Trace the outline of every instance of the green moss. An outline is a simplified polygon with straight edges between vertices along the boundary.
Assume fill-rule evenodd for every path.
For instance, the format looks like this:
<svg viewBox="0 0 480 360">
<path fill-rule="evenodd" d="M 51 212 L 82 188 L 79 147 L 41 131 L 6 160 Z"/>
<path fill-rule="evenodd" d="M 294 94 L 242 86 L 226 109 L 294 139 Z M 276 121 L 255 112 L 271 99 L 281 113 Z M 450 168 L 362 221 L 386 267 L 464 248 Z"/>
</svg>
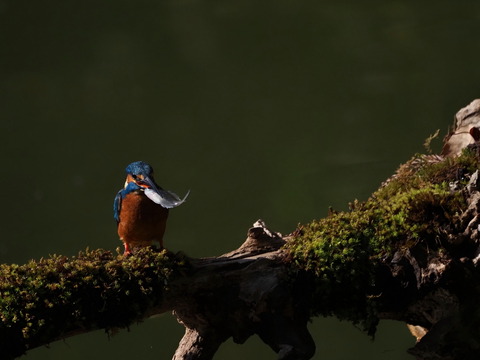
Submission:
<svg viewBox="0 0 480 360">
<path fill-rule="evenodd" d="M 350 204 L 350 210 L 341 212 L 331 211 L 327 217 L 300 227 L 297 236 L 286 245 L 296 265 L 302 270 L 311 274 L 314 282 L 314 290 L 312 315 L 334 315 L 341 319 L 352 321 L 371 333 L 375 330 L 376 321 L 374 300 L 377 295 L 375 291 L 375 274 L 377 267 L 395 251 L 403 247 L 422 246 L 428 247 L 432 251 L 441 251 L 447 242 L 446 234 L 454 232 L 459 215 L 466 205 L 462 191 L 450 191 L 450 182 L 466 182 L 466 176 L 478 168 L 478 158 L 474 152 L 465 151 L 459 158 L 440 161 L 417 156 L 401 167 L 394 178 L 376 192 L 365 202 L 356 201 Z"/>
<path fill-rule="evenodd" d="M 47 343 L 78 328 L 106 328 L 125 327 L 140 319 L 148 306 L 161 304 L 163 292 L 176 270 L 185 265 L 184 260 L 165 252 L 156 252 L 150 249 L 141 249 L 137 254 L 126 258 L 120 255 L 114 255 L 108 251 L 99 250 L 80 252 L 77 256 L 70 258 L 56 255 L 37 261 L 31 261 L 24 265 L 0 265 L 0 335 L 2 339 L 0 351 L 7 359 L 9 354 L 19 355 L 35 344 Z"/>
</svg>

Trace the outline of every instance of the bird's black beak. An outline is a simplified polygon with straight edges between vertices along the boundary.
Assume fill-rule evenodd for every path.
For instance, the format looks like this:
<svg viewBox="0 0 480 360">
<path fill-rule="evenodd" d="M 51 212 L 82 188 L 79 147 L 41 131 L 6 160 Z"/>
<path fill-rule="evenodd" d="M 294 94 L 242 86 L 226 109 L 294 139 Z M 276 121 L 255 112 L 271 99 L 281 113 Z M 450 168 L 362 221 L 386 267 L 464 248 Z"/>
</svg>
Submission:
<svg viewBox="0 0 480 360">
<path fill-rule="evenodd" d="M 143 187 L 148 188 L 154 191 L 155 193 L 160 194 L 160 190 L 158 186 L 155 182 L 152 177 L 146 176 L 142 179 L 143 180 L 138 181 L 138 184 Z"/>
</svg>

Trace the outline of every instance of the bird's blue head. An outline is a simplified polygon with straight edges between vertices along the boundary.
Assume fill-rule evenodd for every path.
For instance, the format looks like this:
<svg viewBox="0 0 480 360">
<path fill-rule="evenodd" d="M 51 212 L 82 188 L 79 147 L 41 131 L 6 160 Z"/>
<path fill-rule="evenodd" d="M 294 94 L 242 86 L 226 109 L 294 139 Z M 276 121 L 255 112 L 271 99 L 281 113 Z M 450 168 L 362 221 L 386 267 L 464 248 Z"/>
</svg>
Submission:
<svg viewBox="0 0 480 360">
<path fill-rule="evenodd" d="M 127 174 L 127 175 L 146 177 L 151 177 L 153 174 L 153 168 L 148 164 L 142 161 L 137 161 L 128 165 L 125 170 Z"/>
</svg>

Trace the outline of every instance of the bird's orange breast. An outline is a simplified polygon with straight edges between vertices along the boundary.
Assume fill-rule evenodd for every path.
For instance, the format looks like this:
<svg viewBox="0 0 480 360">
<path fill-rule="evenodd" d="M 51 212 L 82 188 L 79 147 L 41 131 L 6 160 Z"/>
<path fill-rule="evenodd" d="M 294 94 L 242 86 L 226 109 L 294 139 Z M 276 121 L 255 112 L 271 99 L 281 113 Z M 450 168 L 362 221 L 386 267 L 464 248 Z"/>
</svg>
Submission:
<svg viewBox="0 0 480 360">
<path fill-rule="evenodd" d="M 148 199 L 142 191 L 135 191 L 128 194 L 123 198 L 119 215 L 118 234 L 122 241 L 131 246 L 148 246 L 155 242 L 159 242 L 161 247 L 163 247 L 163 236 L 165 231 L 166 223 L 168 216 L 168 210 Z"/>
</svg>

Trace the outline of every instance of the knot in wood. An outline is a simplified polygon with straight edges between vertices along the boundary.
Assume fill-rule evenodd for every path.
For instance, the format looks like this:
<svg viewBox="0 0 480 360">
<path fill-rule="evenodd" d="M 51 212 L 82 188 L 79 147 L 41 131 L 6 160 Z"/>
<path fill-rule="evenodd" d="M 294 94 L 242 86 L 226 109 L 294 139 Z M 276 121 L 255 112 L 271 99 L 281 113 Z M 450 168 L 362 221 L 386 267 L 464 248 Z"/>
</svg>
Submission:
<svg viewBox="0 0 480 360">
<path fill-rule="evenodd" d="M 259 219 L 253 225 L 253 227 L 248 230 L 248 232 L 247 236 L 252 239 L 259 241 L 274 241 L 280 239 L 282 239 L 282 234 L 277 232 L 272 231 L 267 228 L 265 223 L 263 220 Z"/>
</svg>

